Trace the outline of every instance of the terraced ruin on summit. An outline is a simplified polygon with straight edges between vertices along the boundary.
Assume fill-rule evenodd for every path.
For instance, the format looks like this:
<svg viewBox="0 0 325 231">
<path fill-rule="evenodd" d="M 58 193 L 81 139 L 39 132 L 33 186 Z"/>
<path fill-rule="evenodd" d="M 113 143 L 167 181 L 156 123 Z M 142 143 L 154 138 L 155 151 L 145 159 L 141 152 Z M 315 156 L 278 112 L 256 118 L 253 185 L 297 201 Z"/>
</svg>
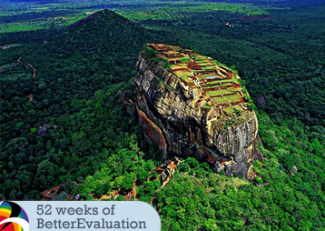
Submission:
<svg viewBox="0 0 325 231">
<path fill-rule="evenodd" d="M 147 141 L 151 143 L 157 143 L 163 154 L 163 158 L 168 159 L 173 156 L 184 157 L 193 156 L 199 159 L 208 161 L 217 172 L 224 171 L 228 175 L 241 175 L 248 178 L 253 178 L 254 174 L 250 163 L 255 159 L 263 160 L 257 146 L 258 121 L 252 107 L 252 102 L 246 90 L 240 84 L 241 80 L 236 71 L 231 69 L 210 57 L 203 56 L 192 50 L 170 45 L 147 43 L 140 52 L 136 66 L 138 73 L 134 80 L 135 89 L 137 96 L 137 109 L 141 124 Z"/>
<path fill-rule="evenodd" d="M 242 90 L 242 88 L 239 82 L 239 76 L 232 70 L 210 57 L 206 57 L 188 49 L 182 49 L 181 47 L 161 44 L 150 44 L 149 42 L 148 47 L 158 52 L 157 57 L 164 59 L 173 73 L 184 82 L 187 87 L 196 91 L 200 91 L 199 96 L 192 102 L 190 106 L 195 107 L 195 104 L 199 103 L 202 109 L 209 110 L 211 107 L 220 112 L 216 119 L 219 119 L 223 116 L 231 116 L 234 112 L 239 111 L 247 110 L 248 103 Z"/>
</svg>

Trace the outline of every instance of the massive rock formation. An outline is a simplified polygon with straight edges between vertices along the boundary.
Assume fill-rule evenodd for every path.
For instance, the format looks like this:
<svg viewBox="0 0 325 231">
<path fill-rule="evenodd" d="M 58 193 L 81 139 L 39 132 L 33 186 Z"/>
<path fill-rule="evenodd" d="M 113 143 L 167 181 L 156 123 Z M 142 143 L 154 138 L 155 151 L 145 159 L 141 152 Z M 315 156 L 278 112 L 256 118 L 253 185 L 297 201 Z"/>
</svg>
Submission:
<svg viewBox="0 0 325 231">
<path fill-rule="evenodd" d="M 161 44 L 146 44 L 139 53 L 138 60 L 136 66 L 138 73 L 134 80 L 137 99 L 137 109 L 146 139 L 149 143 L 158 143 L 165 160 L 172 156 L 185 157 L 192 156 L 209 162 L 217 172 L 224 171 L 226 175 L 241 175 L 248 178 L 252 178 L 254 173 L 251 167 L 252 160 L 257 159 L 262 161 L 262 157 L 257 148 L 258 121 L 254 112 L 251 108 L 249 94 L 240 86 L 240 78 L 236 73 L 214 59 L 200 55 L 193 51 L 176 46 L 172 46 Z"/>
</svg>

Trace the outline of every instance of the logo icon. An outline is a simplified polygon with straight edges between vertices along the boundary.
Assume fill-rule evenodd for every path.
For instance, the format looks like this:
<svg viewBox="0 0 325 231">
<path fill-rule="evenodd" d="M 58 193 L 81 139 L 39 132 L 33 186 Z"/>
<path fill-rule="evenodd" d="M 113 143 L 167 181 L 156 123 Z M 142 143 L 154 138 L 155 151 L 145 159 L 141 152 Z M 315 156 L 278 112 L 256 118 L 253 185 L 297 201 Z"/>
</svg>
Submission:
<svg viewBox="0 0 325 231">
<path fill-rule="evenodd" d="M 0 201 L 0 231 L 29 231 L 29 222 L 28 217 L 25 211 L 18 204 L 11 202 L 2 201 L 1 203 Z"/>
</svg>

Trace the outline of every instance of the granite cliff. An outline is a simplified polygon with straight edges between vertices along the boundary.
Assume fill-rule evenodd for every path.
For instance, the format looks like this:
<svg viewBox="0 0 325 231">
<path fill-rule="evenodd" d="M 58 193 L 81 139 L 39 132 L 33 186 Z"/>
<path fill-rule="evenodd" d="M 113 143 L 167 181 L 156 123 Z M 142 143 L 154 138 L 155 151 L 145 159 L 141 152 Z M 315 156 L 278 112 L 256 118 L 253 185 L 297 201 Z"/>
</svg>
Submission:
<svg viewBox="0 0 325 231">
<path fill-rule="evenodd" d="M 223 170 L 226 175 L 240 175 L 249 179 L 254 177 L 254 172 L 250 163 L 255 159 L 263 160 L 257 144 L 258 122 L 255 114 L 251 107 L 251 101 L 246 89 L 241 86 L 238 74 L 212 58 L 201 55 L 191 50 L 175 46 L 160 44 L 146 44 L 139 53 L 138 60 L 136 66 L 138 73 L 134 80 L 137 110 L 145 135 L 146 140 L 151 143 L 157 143 L 165 160 L 175 156 L 186 158 L 192 156 L 200 160 L 208 161 L 217 173 Z"/>
</svg>

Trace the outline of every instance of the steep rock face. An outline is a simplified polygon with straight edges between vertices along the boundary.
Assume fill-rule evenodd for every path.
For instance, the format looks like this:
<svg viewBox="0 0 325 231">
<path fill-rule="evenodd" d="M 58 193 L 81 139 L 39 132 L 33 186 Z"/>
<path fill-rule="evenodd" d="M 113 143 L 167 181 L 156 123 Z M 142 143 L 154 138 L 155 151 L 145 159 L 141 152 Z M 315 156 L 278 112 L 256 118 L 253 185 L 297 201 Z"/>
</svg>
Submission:
<svg viewBox="0 0 325 231">
<path fill-rule="evenodd" d="M 228 68 L 211 58 L 200 55 L 190 50 L 179 47 L 160 44 L 146 44 L 140 52 L 136 66 L 138 73 L 134 80 L 135 89 L 137 96 L 137 109 L 144 132 L 146 140 L 151 143 L 158 143 L 159 147 L 163 153 L 163 157 L 167 159 L 172 156 L 187 157 L 192 156 L 209 162 L 217 172 L 224 171 L 226 175 L 241 175 L 247 178 L 247 173 L 250 168 L 248 179 L 253 175 L 251 165 L 252 160 L 257 159 L 262 161 L 262 157 L 257 148 L 256 138 L 258 131 L 258 122 L 254 111 L 250 109 L 249 96 L 243 92 L 238 75 Z"/>
</svg>

